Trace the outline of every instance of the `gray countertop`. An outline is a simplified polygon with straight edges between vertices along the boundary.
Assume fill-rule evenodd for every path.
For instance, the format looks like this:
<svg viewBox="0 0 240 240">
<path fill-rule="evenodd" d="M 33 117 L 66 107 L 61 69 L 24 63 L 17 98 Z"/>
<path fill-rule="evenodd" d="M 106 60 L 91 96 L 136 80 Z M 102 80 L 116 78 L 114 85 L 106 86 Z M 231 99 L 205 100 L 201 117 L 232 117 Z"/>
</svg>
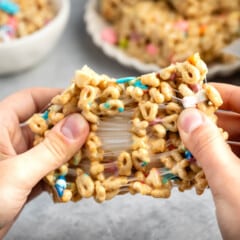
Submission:
<svg viewBox="0 0 240 240">
<path fill-rule="evenodd" d="M 170 199 L 155 199 L 138 195 L 136 196 L 126 195 L 117 197 L 112 200 L 102 204 L 98 204 L 89 199 L 76 203 L 58 204 L 54 204 L 48 195 L 44 193 L 26 206 L 16 222 L 6 237 L 7 240 L 36 239 L 78 239 L 85 240 L 136 239 L 140 240 L 151 239 L 186 240 L 184 239 L 207 240 L 221 239 L 215 216 L 215 210 L 210 191 L 208 190 L 201 196 L 197 196 L 194 191 L 189 191 L 182 194 L 175 190 Z M 86 33 L 83 20 L 84 4 L 85 0 L 72 0 L 72 8 L 71 17 L 66 29 L 65 33 L 52 52 L 36 67 L 18 75 L 5 77 L 0 77 L 0 84 L 1 88 L 0 99 L 18 90 L 28 87 L 38 86 L 53 87 L 64 87 L 68 86 L 75 70 L 87 64 L 98 72 L 108 74 L 114 77 L 118 77 L 130 75 L 138 75 L 136 71 L 124 67 L 107 57 L 97 48 L 93 44 L 90 38 Z M 238 84 L 240 71 L 233 76 L 213 79 L 217 81 L 223 81 Z"/>
</svg>

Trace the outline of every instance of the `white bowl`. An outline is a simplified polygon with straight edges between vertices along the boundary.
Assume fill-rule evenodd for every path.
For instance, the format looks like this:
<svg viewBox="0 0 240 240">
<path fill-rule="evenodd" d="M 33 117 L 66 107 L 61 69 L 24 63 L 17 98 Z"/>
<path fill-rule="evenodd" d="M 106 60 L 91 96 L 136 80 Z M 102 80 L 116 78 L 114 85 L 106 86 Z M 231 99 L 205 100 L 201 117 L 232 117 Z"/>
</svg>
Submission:
<svg viewBox="0 0 240 240">
<path fill-rule="evenodd" d="M 62 33 L 68 20 L 70 11 L 70 0 L 51 0 L 57 12 L 57 13 L 53 20 L 47 25 L 43 28 L 28 36 L 3 43 L 0 43 L 0 75 L 16 73 L 34 66 L 41 60 L 45 57 L 54 46 Z"/>
</svg>

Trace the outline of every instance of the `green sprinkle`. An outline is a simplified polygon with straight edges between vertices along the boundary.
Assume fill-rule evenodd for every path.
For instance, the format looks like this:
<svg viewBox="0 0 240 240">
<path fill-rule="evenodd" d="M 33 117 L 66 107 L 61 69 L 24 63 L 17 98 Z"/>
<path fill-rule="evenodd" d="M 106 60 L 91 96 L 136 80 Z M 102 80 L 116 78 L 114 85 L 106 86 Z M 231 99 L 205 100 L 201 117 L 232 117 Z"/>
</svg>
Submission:
<svg viewBox="0 0 240 240">
<path fill-rule="evenodd" d="M 128 40 L 126 39 L 120 39 L 119 43 L 118 44 L 120 48 L 125 49 L 128 47 Z"/>
<path fill-rule="evenodd" d="M 104 102 L 104 108 L 109 109 L 110 107 L 110 103 L 106 102 L 105 104 Z"/>
<path fill-rule="evenodd" d="M 143 167 L 147 166 L 148 162 L 144 161 L 141 163 L 142 168 Z"/>
</svg>

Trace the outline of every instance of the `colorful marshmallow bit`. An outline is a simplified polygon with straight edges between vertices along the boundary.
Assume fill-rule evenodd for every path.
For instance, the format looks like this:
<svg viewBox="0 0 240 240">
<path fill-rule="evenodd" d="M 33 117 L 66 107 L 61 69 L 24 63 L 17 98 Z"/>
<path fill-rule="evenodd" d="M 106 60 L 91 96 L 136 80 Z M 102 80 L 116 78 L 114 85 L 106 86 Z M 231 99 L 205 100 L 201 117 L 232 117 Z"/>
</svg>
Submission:
<svg viewBox="0 0 240 240">
<path fill-rule="evenodd" d="M 189 27 L 189 25 L 187 21 L 183 20 L 180 20 L 176 22 L 174 26 L 175 28 L 184 32 L 187 32 Z"/>
<path fill-rule="evenodd" d="M 146 46 L 146 50 L 148 54 L 153 56 L 156 55 L 157 55 L 158 51 L 158 47 L 151 43 Z"/>
<path fill-rule="evenodd" d="M 49 111 L 45 111 L 42 115 L 42 117 L 44 120 L 48 120 Z"/>
<path fill-rule="evenodd" d="M 163 184 L 166 184 L 168 181 L 173 180 L 179 180 L 179 177 L 171 173 L 168 173 L 164 175 L 162 181 Z"/>
<path fill-rule="evenodd" d="M 118 44 L 120 48 L 125 49 L 128 47 L 128 40 L 126 39 L 120 39 L 118 43 Z"/>
<path fill-rule="evenodd" d="M 200 91 L 195 94 L 196 95 L 184 97 L 182 100 L 182 105 L 183 103 L 184 108 L 195 107 L 197 103 L 203 102 L 207 100 L 205 91 L 203 90 Z"/>
<path fill-rule="evenodd" d="M 2 10 L 7 13 L 13 15 L 17 14 L 19 11 L 19 6 L 15 3 L 11 2 L 13 1 L 7 0 L 0 0 L 0 10 Z"/>
<path fill-rule="evenodd" d="M 67 187 L 67 184 L 65 176 L 61 176 L 63 175 L 59 176 L 55 184 L 55 188 L 59 197 L 62 197 L 64 193 L 64 191 Z"/>
<path fill-rule="evenodd" d="M 106 42 L 110 44 L 114 44 L 113 45 L 117 43 L 117 35 L 114 29 L 112 28 L 105 28 L 101 33 L 101 38 Z"/>
<path fill-rule="evenodd" d="M 148 88 L 148 86 L 143 84 L 142 84 L 141 80 L 136 80 L 133 85 L 134 87 L 138 87 L 144 90 L 147 90 Z"/>
<path fill-rule="evenodd" d="M 193 157 L 193 156 L 190 151 L 186 150 L 184 153 L 184 157 L 188 160 L 192 159 Z"/>
<path fill-rule="evenodd" d="M 121 84 L 127 83 L 136 79 L 136 77 L 123 77 L 125 78 L 120 78 L 116 80 L 116 83 Z"/>
</svg>

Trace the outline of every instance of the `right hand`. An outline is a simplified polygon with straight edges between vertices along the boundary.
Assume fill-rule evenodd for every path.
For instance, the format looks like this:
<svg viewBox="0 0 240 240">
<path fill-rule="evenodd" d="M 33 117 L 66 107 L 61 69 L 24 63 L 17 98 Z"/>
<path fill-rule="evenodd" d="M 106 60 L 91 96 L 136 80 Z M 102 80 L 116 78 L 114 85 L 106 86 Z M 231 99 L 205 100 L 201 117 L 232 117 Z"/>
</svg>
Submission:
<svg viewBox="0 0 240 240">
<path fill-rule="evenodd" d="M 239 160 L 240 147 L 234 147 L 231 149 L 223 139 L 216 125 L 207 118 L 203 113 L 196 109 L 187 109 L 182 112 L 179 117 L 178 126 L 181 138 L 184 144 L 197 160 L 202 167 L 204 171 L 214 198 L 214 200 L 216 207 L 216 212 L 219 225 L 223 238 L 231 240 L 240 240 L 240 158 Z M 235 141 L 239 141 L 240 139 L 240 87 L 224 84 L 214 84 L 214 85 L 220 93 L 223 99 L 224 103 L 221 109 L 236 112 L 234 113 L 219 114 L 219 126 L 223 128 L 229 133 L 229 140 Z"/>
</svg>

